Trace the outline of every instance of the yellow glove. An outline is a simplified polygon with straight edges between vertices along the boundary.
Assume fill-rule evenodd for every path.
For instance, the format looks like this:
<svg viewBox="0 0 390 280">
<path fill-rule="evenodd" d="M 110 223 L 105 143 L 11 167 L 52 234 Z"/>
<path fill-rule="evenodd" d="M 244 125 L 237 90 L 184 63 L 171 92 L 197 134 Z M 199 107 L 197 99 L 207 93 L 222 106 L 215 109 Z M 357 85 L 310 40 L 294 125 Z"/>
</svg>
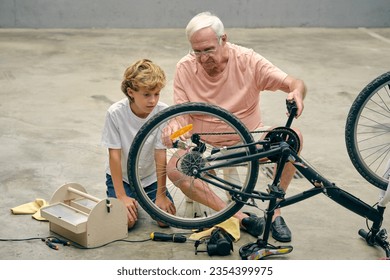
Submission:
<svg viewBox="0 0 390 280">
<path fill-rule="evenodd" d="M 205 230 L 204 231 L 195 233 L 190 236 L 189 239 L 194 240 L 199 240 L 204 237 L 210 236 L 213 230 L 217 228 L 223 228 L 226 232 L 230 234 L 234 240 L 234 242 L 237 242 L 240 238 L 240 228 L 239 221 L 236 217 L 232 217 L 227 220 L 217 225 L 212 228 Z"/>
<path fill-rule="evenodd" d="M 40 209 L 43 207 L 48 205 L 48 203 L 43 199 L 36 199 L 35 201 L 28 203 L 24 204 L 11 208 L 11 212 L 16 215 L 25 214 L 33 214 L 33 218 L 37 220 L 43 221 L 47 220 L 41 216 Z"/>
</svg>

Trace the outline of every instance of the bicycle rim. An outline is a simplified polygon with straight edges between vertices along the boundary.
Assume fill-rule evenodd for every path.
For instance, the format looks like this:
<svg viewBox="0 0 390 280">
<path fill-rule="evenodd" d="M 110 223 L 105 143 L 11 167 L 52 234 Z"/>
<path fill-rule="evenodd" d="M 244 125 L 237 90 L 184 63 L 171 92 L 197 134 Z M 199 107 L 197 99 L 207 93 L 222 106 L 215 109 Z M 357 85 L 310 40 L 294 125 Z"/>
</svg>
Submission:
<svg viewBox="0 0 390 280">
<path fill-rule="evenodd" d="M 217 160 L 221 156 L 227 156 L 234 151 L 222 151 L 212 154 L 212 149 L 219 148 L 229 139 L 245 144 L 254 142 L 252 136 L 240 121 L 230 113 L 216 106 L 200 103 L 187 103 L 169 107 L 152 118 L 141 128 L 134 140 L 129 152 L 128 170 L 130 187 L 137 193 L 137 199 L 142 207 L 153 219 L 174 227 L 189 229 L 208 228 L 229 218 L 242 208 L 243 202 L 247 200 L 245 195 L 236 195 L 229 190 L 233 189 L 245 193 L 251 193 L 256 184 L 259 167 L 257 161 L 251 161 L 234 164 L 227 164 L 225 160 Z M 176 208 L 176 215 L 170 214 L 160 208 L 149 197 L 145 185 L 142 167 L 142 162 L 145 158 L 145 151 L 149 150 L 150 141 L 156 141 L 156 135 L 160 136 L 164 128 L 172 123 L 179 124 L 181 129 L 185 128 L 196 123 L 192 129 L 178 138 L 183 140 L 180 148 L 166 148 L 167 174 L 163 174 L 166 178 L 166 188 L 173 200 Z M 223 202 L 224 206 L 212 209 L 203 204 L 199 204 L 188 197 L 193 196 L 195 191 L 204 196 L 206 190 L 212 190 L 213 195 L 206 196 L 208 206 L 219 200 Z M 205 146 L 205 152 L 194 151 L 195 144 L 192 135 L 198 135 Z M 254 145 L 238 149 L 243 154 L 253 154 L 257 150 Z M 188 184 L 190 193 L 187 197 L 178 187 L 185 179 Z M 200 170 L 206 167 L 214 167 L 207 171 L 201 171 L 196 176 L 192 174 L 193 170 Z M 199 122 L 198 119 L 207 120 L 207 122 Z M 181 175 L 174 178 L 171 174 Z M 150 161 L 154 158 L 149 155 Z"/>
<path fill-rule="evenodd" d="M 387 165 L 390 159 L 390 71 L 378 77 L 368 84 L 359 94 L 352 105 L 347 119 L 345 139 L 349 156 L 353 164 L 357 170 L 368 182 L 381 189 L 386 190 L 389 181 L 386 177 L 387 169 Z"/>
</svg>

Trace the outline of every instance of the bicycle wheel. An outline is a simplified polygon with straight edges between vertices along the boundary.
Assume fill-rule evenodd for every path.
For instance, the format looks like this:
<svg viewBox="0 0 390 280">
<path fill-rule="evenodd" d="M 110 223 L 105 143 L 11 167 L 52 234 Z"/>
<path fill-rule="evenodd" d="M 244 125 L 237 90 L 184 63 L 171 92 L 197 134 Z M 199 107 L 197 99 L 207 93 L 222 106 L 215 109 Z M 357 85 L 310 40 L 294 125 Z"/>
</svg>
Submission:
<svg viewBox="0 0 390 280">
<path fill-rule="evenodd" d="M 390 71 L 378 77 L 368 84 L 359 94 L 352 105 L 347 118 L 345 133 L 345 138 L 348 154 L 353 164 L 357 170 L 368 182 L 381 189 L 386 190 L 388 184 L 388 180 L 385 175 L 387 171 L 387 165 L 390 159 Z"/>
<path fill-rule="evenodd" d="M 250 161 L 230 163 L 229 158 L 233 157 L 234 152 L 238 152 L 241 158 L 245 155 L 253 154 L 257 151 L 255 145 L 244 145 L 253 142 L 253 138 L 246 128 L 237 118 L 227 111 L 216 106 L 202 103 L 184 103 L 167 108 L 147 121 L 137 134 L 129 151 L 128 170 L 130 187 L 136 192 L 138 202 L 149 215 L 154 219 L 174 227 L 189 229 L 208 228 L 229 218 L 241 209 L 247 199 L 243 193 L 251 193 L 255 186 L 257 180 L 259 168 L 258 161 L 254 160 Z M 174 125 L 180 141 L 176 148 L 166 148 L 165 153 L 167 165 L 166 172 L 161 176 L 166 178 L 166 188 L 172 198 L 176 208 L 176 214 L 172 215 L 161 209 L 149 197 L 145 187 L 147 179 L 142 168 L 142 161 L 149 156 L 150 160 L 154 160 L 153 155 L 144 155 L 150 150 L 149 146 L 160 140 L 163 129 L 172 127 Z M 206 197 L 206 203 L 199 204 L 188 198 L 197 191 L 197 195 Z M 190 192 L 184 195 L 179 186 L 184 178 L 188 184 Z M 243 144 L 240 148 L 233 148 L 232 142 Z M 173 180 L 171 174 L 180 174 L 179 178 Z M 222 148 L 229 143 L 230 150 Z M 219 208 L 214 207 L 216 203 L 221 203 Z M 212 195 L 205 196 L 211 189 Z M 236 194 L 233 190 L 241 192 L 241 194 Z M 148 174 L 156 173 L 149 170 Z M 157 170 L 161 166 L 155 166 Z"/>
</svg>

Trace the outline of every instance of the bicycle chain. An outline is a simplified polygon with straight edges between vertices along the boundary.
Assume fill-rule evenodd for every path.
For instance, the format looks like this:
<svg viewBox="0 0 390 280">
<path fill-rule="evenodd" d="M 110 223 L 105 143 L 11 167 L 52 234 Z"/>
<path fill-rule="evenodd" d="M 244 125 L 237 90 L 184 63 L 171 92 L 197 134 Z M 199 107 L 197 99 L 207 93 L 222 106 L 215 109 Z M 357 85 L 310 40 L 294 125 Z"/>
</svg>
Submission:
<svg viewBox="0 0 390 280">
<path fill-rule="evenodd" d="M 296 152 L 299 150 L 300 144 L 299 139 L 297 135 L 294 130 L 291 129 L 286 127 L 279 127 L 269 130 L 264 130 L 250 131 L 251 134 L 260 133 L 274 133 L 283 132 L 288 134 L 289 136 L 295 138 L 293 139 L 293 143 L 296 143 L 297 146 L 295 147 L 290 145 Z M 223 132 L 219 133 L 213 132 L 209 132 L 211 133 L 198 133 L 198 135 L 227 135 L 238 134 L 235 132 Z M 272 139 L 270 139 L 270 142 L 271 144 L 276 143 L 280 143 L 278 142 L 272 142 Z M 291 141 L 292 140 L 288 141 L 291 142 Z"/>
</svg>

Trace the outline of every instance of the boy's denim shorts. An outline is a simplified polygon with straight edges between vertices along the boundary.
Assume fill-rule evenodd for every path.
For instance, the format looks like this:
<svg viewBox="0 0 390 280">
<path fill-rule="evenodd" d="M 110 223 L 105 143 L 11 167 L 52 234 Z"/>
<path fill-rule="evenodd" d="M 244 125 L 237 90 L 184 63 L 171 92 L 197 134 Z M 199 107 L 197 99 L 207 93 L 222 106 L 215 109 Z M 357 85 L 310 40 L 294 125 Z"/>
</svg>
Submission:
<svg viewBox="0 0 390 280">
<path fill-rule="evenodd" d="M 111 175 L 107 174 L 106 175 L 106 184 L 107 188 L 106 193 L 108 197 L 111 197 L 116 198 L 116 196 L 113 184 Z M 157 182 L 154 183 L 146 187 L 145 190 L 149 198 L 150 198 L 154 203 L 156 199 L 157 187 Z M 135 199 L 136 199 L 136 193 L 132 191 L 129 184 L 125 182 L 123 182 L 126 194 L 126 195 Z M 167 196 L 173 203 L 173 200 L 169 192 L 167 190 Z"/>
</svg>

